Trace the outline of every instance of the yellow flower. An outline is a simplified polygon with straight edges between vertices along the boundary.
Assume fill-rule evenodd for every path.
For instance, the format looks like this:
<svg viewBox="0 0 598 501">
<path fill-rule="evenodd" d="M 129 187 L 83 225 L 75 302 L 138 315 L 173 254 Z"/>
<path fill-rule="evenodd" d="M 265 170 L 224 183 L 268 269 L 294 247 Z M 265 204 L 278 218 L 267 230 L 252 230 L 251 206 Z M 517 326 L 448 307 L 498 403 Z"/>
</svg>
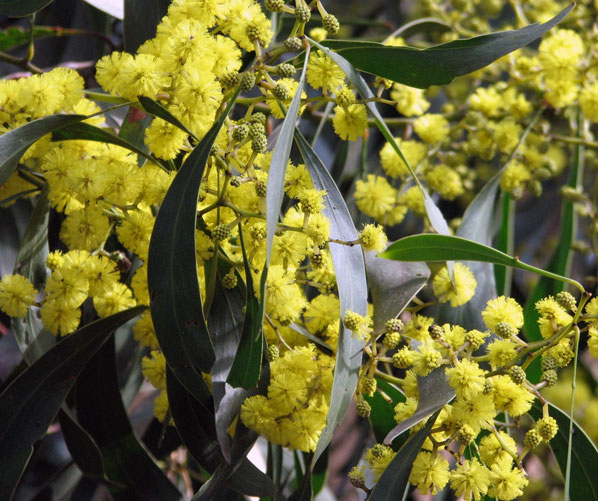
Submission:
<svg viewBox="0 0 598 501">
<path fill-rule="evenodd" d="M 425 143 L 432 143 L 441 142 L 447 139 L 449 134 L 450 129 L 448 121 L 442 115 L 429 113 L 422 116 L 415 120 L 414 124 L 414 129 L 415 131 Z"/>
<path fill-rule="evenodd" d="M 152 357 L 144 356 L 142 360 L 142 374 L 156 389 L 166 389 L 166 361 L 164 356 L 161 351 L 153 350 L 150 355 Z"/>
<path fill-rule="evenodd" d="M 19 318 L 24 317 L 27 313 L 29 307 L 34 304 L 36 296 L 38 292 L 27 278 L 21 275 L 9 275 L 4 276 L 0 282 L 0 309 L 8 315 L 12 317 Z"/>
<path fill-rule="evenodd" d="M 46 298 L 41 308 L 41 319 L 44 326 L 48 331 L 56 335 L 58 334 L 63 335 L 70 334 L 76 330 L 80 322 L 81 312 L 77 307 L 73 307 L 60 300 L 54 300 Z"/>
<path fill-rule="evenodd" d="M 451 167 L 443 165 L 436 166 L 426 174 L 426 179 L 432 189 L 433 189 L 443 198 L 447 200 L 453 200 L 463 194 L 465 190 L 459 174 Z"/>
<path fill-rule="evenodd" d="M 412 416 L 416 410 L 418 405 L 418 399 L 412 397 L 408 397 L 405 402 L 401 402 L 397 404 L 394 408 L 394 418 L 397 423 L 400 423 L 406 419 Z"/>
<path fill-rule="evenodd" d="M 93 303 L 99 317 L 102 318 L 130 308 L 136 305 L 136 301 L 132 296 L 132 292 L 126 285 L 119 282 L 111 284 L 111 285 L 107 292 L 104 293 L 93 298 Z"/>
<path fill-rule="evenodd" d="M 511 460 L 500 460 L 492 465 L 490 475 L 490 487 L 488 492 L 489 496 L 494 497 L 502 501 L 509 501 L 515 499 L 523 494 L 523 488 L 528 485 L 528 480 L 524 472 L 516 467 L 512 467 Z"/>
<path fill-rule="evenodd" d="M 430 106 L 430 103 L 425 99 L 423 90 L 411 87 L 398 83 L 394 83 L 391 93 L 391 99 L 397 102 L 396 107 L 398 112 L 407 117 L 423 115 Z"/>
<path fill-rule="evenodd" d="M 467 359 L 463 359 L 453 366 L 445 371 L 450 385 L 455 391 L 458 398 L 468 399 L 469 400 L 475 397 L 484 390 L 485 380 L 485 371 L 479 368 L 478 364 Z"/>
<path fill-rule="evenodd" d="M 334 109 L 333 125 L 336 133 L 341 139 L 346 140 L 355 141 L 358 137 L 366 135 L 368 125 L 367 118 L 367 113 L 365 105 L 359 104 L 352 104 L 345 108 L 337 105 Z"/>
<path fill-rule="evenodd" d="M 421 493 L 426 494 L 429 490 L 434 495 L 445 486 L 449 479 L 449 466 L 448 461 L 438 454 L 433 454 L 426 451 L 421 451 L 417 456 L 414 462 L 409 478 L 409 482 L 417 486 Z"/>
<path fill-rule="evenodd" d="M 482 317 L 487 328 L 491 330 L 494 330 L 497 324 L 504 321 L 518 331 L 523 325 L 524 320 L 522 307 L 512 298 L 507 298 L 504 296 L 499 296 L 498 298 L 488 301 L 486 307 L 482 313 Z"/>
<path fill-rule="evenodd" d="M 149 243 L 155 220 L 151 214 L 139 211 L 131 211 L 121 225 L 117 230 L 118 238 L 127 249 L 135 253 L 144 261 L 147 257 Z"/>
<path fill-rule="evenodd" d="M 344 83 L 345 74 L 333 60 L 319 50 L 310 55 L 307 70 L 307 82 L 315 89 L 322 88 L 322 93 L 327 94 L 331 92 L 336 92 Z"/>
<path fill-rule="evenodd" d="M 528 168 L 520 162 L 516 160 L 512 160 L 505 169 L 501 177 L 500 186 L 502 190 L 512 193 L 522 189 L 524 184 L 532 178 L 531 174 Z"/>
<path fill-rule="evenodd" d="M 372 471 L 374 477 L 374 481 L 377 481 L 385 470 L 388 465 L 397 454 L 390 447 L 380 444 L 376 444 L 366 452 L 365 459 L 368 463 Z"/>
<path fill-rule="evenodd" d="M 598 82 L 594 82 L 592 83 L 587 83 L 579 95 L 579 101 L 582 112 L 587 119 L 595 123 L 598 122 Z"/>
<path fill-rule="evenodd" d="M 413 355 L 413 371 L 419 376 L 426 376 L 435 369 L 439 367 L 442 359 L 441 353 L 436 350 L 430 342 L 420 344 Z"/>
<path fill-rule="evenodd" d="M 480 458 L 487 466 L 491 466 L 498 462 L 502 463 L 507 461 L 510 465 L 513 460 L 509 452 L 514 453 L 518 452 L 515 440 L 509 435 L 503 431 L 498 431 L 502 442 L 506 447 L 507 451 L 494 434 L 487 435 L 480 440 L 479 446 Z"/>
<path fill-rule="evenodd" d="M 590 356 L 594 358 L 598 358 L 598 324 L 594 324 L 590 326 L 588 333 L 589 337 L 588 338 L 588 347 Z"/>
<path fill-rule="evenodd" d="M 475 277 L 469 268 L 464 264 L 458 262 L 454 264 L 453 282 L 451 282 L 447 266 L 443 267 L 436 275 L 433 280 L 433 289 L 440 302 L 445 302 L 450 301 L 452 307 L 460 306 L 468 302 L 474 296 L 477 285 Z"/>
<path fill-rule="evenodd" d="M 388 182 L 384 177 L 368 174 L 366 181 L 360 180 L 356 181 L 355 198 L 357 206 L 363 213 L 377 219 L 381 218 L 393 208 L 396 202 L 397 192 Z"/>
<path fill-rule="evenodd" d="M 534 400 L 534 395 L 520 385 L 514 383 L 510 376 L 496 376 L 492 379 L 493 387 L 492 391 L 497 410 L 499 411 L 507 411 L 511 416 L 516 417 L 528 412 Z"/>
<path fill-rule="evenodd" d="M 466 501 L 474 500 L 479 501 L 486 495 L 490 482 L 490 473 L 488 469 L 480 463 L 478 459 L 474 457 L 470 460 L 466 460 L 463 464 L 459 464 L 456 469 L 451 472 L 450 477 L 450 485 L 457 496 L 463 496 Z"/>
<path fill-rule="evenodd" d="M 498 339 L 490 343 L 486 348 L 492 369 L 494 370 L 505 365 L 515 358 L 517 354 L 517 347 L 519 346 L 509 339 Z"/>
<path fill-rule="evenodd" d="M 139 319 L 138 319 L 133 328 L 134 337 L 137 342 L 143 346 L 149 347 L 150 349 L 155 350 L 159 348 L 159 345 L 156 336 L 152 320 L 150 311 L 146 310 Z"/>
<path fill-rule="evenodd" d="M 404 178 L 410 175 L 409 171 L 405 163 L 394 150 L 390 142 L 386 142 L 380 152 L 380 158 L 381 164 L 386 174 L 393 178 Z M 404 141 L 399 138 L 394 138 L 412 169 L 416 169 L 419 163 L 425 159 L 427 154 L 427 147 L 423 144 L 419 142 L 410 140 Z"/>
<path fill-rule="evenodd" d="M 388 240 L 383 227 L 375 224 L 366 224 L 358 236 L 361 244 L 365 251 L 371 251 L 382 252 L 386 247 Z"/>
</svg>

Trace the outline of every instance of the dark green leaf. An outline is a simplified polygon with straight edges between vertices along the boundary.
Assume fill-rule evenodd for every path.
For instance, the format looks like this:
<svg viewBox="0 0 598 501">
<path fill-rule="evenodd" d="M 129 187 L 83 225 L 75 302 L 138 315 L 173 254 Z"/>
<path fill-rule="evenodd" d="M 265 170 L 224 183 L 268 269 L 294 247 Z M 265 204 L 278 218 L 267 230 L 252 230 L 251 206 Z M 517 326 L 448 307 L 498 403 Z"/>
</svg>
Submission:
<svg viewBox="0 0 598 501">
<path fill-rule="evenodd" d="M 93 479 L 105 481 L 104 476 L 104 469 L 103 458 L 100 450 L 93 438 L 83 427 L 81 427 L 69 410 L 63 407 L 60 411 L 58 416 L 62 433 L 67 447 L 71 456 L 81 471 L 87 476 Z"/>
<path fill-rule="evenodd" d="M 443 367 L 434 370 L 428 375 L 424 377 L 418 377 L 418 387 L 420 396 L 417 408 L 412 416 L 395 426 L 387 435 L 384 440 L 385 444 L 390 445 L 397 436 L 419 423 L 451 401 L 455 397 L 455 393 L 448 383 L 445 374 Z"/>
<path fill-rule="evenodd" d="M 437 233 L 444 234 L 450 234 L 448 226 L 442 214 L 429 195 L 425 190 L 419 181 L 409 162 L 402 152 L 385 122 L 383 118 L 378 111 L 375 102 L 373 102 L 374 95 L 362 77 L 348 61 L 337 53 L 310 39 L 310 42 L 325 52 L 343 71 L 354 86 L 364 99 L 372 100 L 365 103 L 370 112 L 374 117 L 375 123 L 381 133 L 408 168 L 412 177 L 421 190 L 424 198 L 424 203 L 428 219 Z"/>
<path fill-rule="evenodd" d="M 411 471 L 412 465 L 425 440 L 433 426 L 439 412 L 430 418 L 424 427 L 407 440 L 387 467 L 382 475 L 376 484 L 369 497 L 369 501 L 395 501 L 403 498 L 403 495 L 408 485 L 408 479 Z"/>
<path fill-rule="evenodd" d="M 577 500 L 598 501 L 598 450 L 589 437 L 577 423 L 573 420 L 573 428 L 571 454 L 571 472 L 569 500 Z M 571 418 L 557 407 L 549 403 L 549 415 L 556 420 L 559 428 L 557 434 L 549 443 L 562 473 L 565 477 L 567 462 L 567 454 L 569 439 L 569 427 Z M 542 417 L 542 405 L 536 400 L 529 413 L 536 421 Z"/>
<path fill-rule="evenodd" d="M 319 457 L 328 446 L 332 438 L 333 432 L 343 419 L 356 387 L 360 367 L 363 344 L 350 330 L 346 329 L 341 320 L 339 330 L 339 336 L 330 405 L 326 426 L 322 432 L 315 452 L 313 462 L 317 461 Z M 295 136 L 296 143 L 316 189 L 326 191 L 325 206 L 324 212 L 331 224 L 330 238 L 345 241 L 353 241 L 357 239 L 357 233 L 343 197 L 327 169 L 300 132 L 296 129 Z M 363 252 L 360 246 L 348 246 L 331 243 L 329 247 L 335 272 L 340 303 L 340 318 L 343 319 L 348 310 L 364 315 L 367 311 L 367 285 Z"/>
<path fill-rule="evenodd" d="M 42 9 L 51 3 L 53 0 L 0 0 L 0 15 L 4 15 L 10 17 L 24 17 L 32 14 Z"/>
<path fill-rule="evenodd" d="M 83 115 L 51 115 L 27 123 L 0 136 L 0 185 L 2 185 L 14 171 L 20 159 L 30 146 L 42 137 L 47 134 L 58 128 L 84 120 L 87 117 Z"/>
<path fill-rule="evenodd" d="M 392 402 L 388 402 L 379 392 L 375 392 L 373 396 L 364 395 L 364 399 L 369 403 L 371 408 L 370 421 L 375 438 L 377 443 L 382 443 L 387 435 L 397 424 L 394 418 L 394 407 L 399 403 L 405 401 L 405 396 L 394 386 L 382 379 L 377 378 L 377 387 L 392 399 Z"/>
<path fill-rule="evenodd" d="M 500 32 L 454 41 L 425 49 L 386 46 L 370 42 L 330 40 L 322 43 L 338 52 L 357 69 L 413 87 L 424 88 L 434 85 L 444 85 L 450 83 L 455 77 L 471 73 L 488 65 L 501 57 L 534 41 L 560 22 L 574 8 L 573 3 L 545 24 L 533 24 L 518 30 Z"/>
<path fill-rule="evenodd" d="M 464 238 L 446 235 L 428 234 L 419 234 L 401 239 L 389 246 L 379 257 L 403 261 L 414 261 L 437 262 L 451 260 L 476 261 L 492 263 L 514 267 L 533 272 L 558 280 L 564 281 L 575 285 L 578 289 L 583 290 L 581 284 L 569 278 L 546 271 L 521 262 L 518 258 L 514 258 L 492 248 Z"/>
<path fill-rule="evenodd" d="M 127 141 L 146 153 L 149 153 L 149 149 L 144 142 L 144 136 L 145 130 L 151 123 L 152 117 L 133 107 L 129 107 L 126 115 L 119 129 L 118 136 Z M 138 165 L 142 165 L 145 160 L 143 156 L 138 156 Z"/>
<path fill-rule="evenodd" d="M 399 316 L 404 309 L 424 286 L 430 275 L 430 269 L 423 263 L 409 263 L 393 262 L 375 256 L 373 252 L 367 252 L 366 257 L 367 278 L 374 308 L 374 330 L 378 331 L 383 328 L 386 321 Z"/>
<path fill-rule="evenodd" d="M 150 242 L 148 261 L 148 283 L 151 305 L 151 312 L 158 341 L 170 368 L 186 389 L 192 393 L 202 380 L 201 371 L 209 372 L 215 359 L 214 351 L 205 323 L 197 273 L 195 245 L 195 231 L 198 194 L 206 163 L 213 143 L 236 98 L 236 94 L 226 109 L 183 164 L 174 179 L 161 205 L 154 227 Z"/>
<path fill-rule="evenodd" d="M 168 122 L 186 132 L 189 136 L 196 137 L 187 127 L 163 106 L 161 104 L 154 100 L 144 96 L 139 96 L 138 99 L 141 105 L 146 112 L 154 116 L 162 119 Z"/>
<path fill-rule="evenodd" d="M 174 501 L 183 497 L 158 466 L 155 461 L 138 441 L 134 434 L 121 398 L 116 365 L 114 339 L 113 336 L 97 353 L 90 361 L 79 378 L 76 390 L 76 401 L 77 417 L 80 424 L 93 438 L 103 454 L 105 476 L 115 484 L 109 487 L 114 498 L 118 500 L 155 500 Z"/>
<path fill-rule="evenodd" d="M 563 198 L 561 210 L 561 228 L 557 246 L 553 253 L 549 262 L 546 267 L 547 270 L 560 275 L 565 275 L 569 274 L 572 253 L 571 246 L 577 231 L 577 216 L 571 201 Z M 524 329 L 528 341 L 534 341 L 542 339 L 538 323 L 539 315 L 534 305 L 537 301 L 549 295 L 554 295 L 563 290 L 563 283 L 547 277 L 541 277 L 534 288 L 528 296 L 524 309 Z M 570 188 L 578 189 L 583 179 L 584 161 L 584 146 L 577 146 L 567 184 Z M 527 369 L 528 379 L 533 382 L 538 382 L 541 377 L 540 359 L 538 357 Z"/>
<path fill-rule="evenodd" d="M 55 141 L 70 140 L 87 140 L 113 144 L 127 149 L 143 157 L 161 167 L 168 169 L 168 165 L 164 162 L 154 157 L 125 139 L 110 132 L 90 124 L 79 122 L 53 131 L 52 138 Z"/>
<path fill-rule="evenodd" d="M 135 53 L 141 44 L 150 39 L 156 37 L 156 29 L 163 16 L 166 15 L 170 0 L 124 0 L 124 47 L 127 52 L 131 53 Z"/>
<path fill-rule="evenodd" d="M 0 456 L 0 467 L 2 471 L 0 478 L 0 499 L 10 499 L 13 491 L 31 455 L 33 444 L 44 435 L 78 376 L 88 362 L 118 326 L 142 312 L 146 307 L 138 307 L 92 322 L 60 341 L 13 381 L 0 396 L 0 448 L 3 452 Z"/>
</svg>

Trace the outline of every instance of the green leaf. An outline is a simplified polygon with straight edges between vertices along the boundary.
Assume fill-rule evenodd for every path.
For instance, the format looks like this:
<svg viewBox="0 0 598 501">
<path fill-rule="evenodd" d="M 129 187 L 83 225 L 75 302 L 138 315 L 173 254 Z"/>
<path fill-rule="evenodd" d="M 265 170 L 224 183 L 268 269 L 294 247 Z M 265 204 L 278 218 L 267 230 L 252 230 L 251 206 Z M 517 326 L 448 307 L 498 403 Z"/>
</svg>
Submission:
<svg viewBox="0 0 598 501">
<path fill-rule="evenodd" d="M 534 41 L 560 22 L 575 7 L 572 3 L 551 20 L 543 24 L 536 23 L 517 30 L 498 32 L 455 41 L 423 49 L 408 47 L 393 47 L 371 42 L 333 40 L 322 43 L 339 53 L 357 69 L 372 74 L 413 87 L 426 88 L 435 85 L 446 85 L 458 76 L 471 73 L 486 66 L 505 55 Z"/>
<path fill-rule="evenodd" d="M 371 408 L 371 412 L 369 418 L 375 438 L 377 443 L 382 443 L 387 435 L 397 424 L 394 418 L 394 407 L 399 403 L 405 401 L 405 396 L 393 385 L 377 377 L 377 387 L 392 399 L 392 402 L 388 402 L 379 392 L 375 392 L 372 397 L 364 394 L 364 398 L 369 404 Z"/>
<path fill-rule="evenodd" d="M 104 467 L 103 458 L 100 450 L 93 438 L 77 421 L 65 405 L 63 406 L 58 415 L 61 430 L 67 447 L 71 456 L 79 468 L 87 477 L 98 480 L 107 481 L 104 476 Z"/>
<path fill-rule="evenodd" d="M 17 255 L 15 271 L 25 276 L 40 290 L 45 282 L 46 274 L 45 262 L 48 255 L 48 224 L 49 212 L 48 191 L 47 186 L 39 195 L 21 240 L 21 245 Z M 30 308 L 25 317 L 13 319 L 11 323 L 15 334 L 15 338 L 27 363 L 31 364 L 46 351 L 55 344 L 55 336 L 45 331 L 36 309 Z"/>
<path fill-rule="evenodd" d="M 17 46 L 29 43 L 31 35 L 29 29 L 24 29 L 20 27 L 13 26 L 0 31 L 0 51 L 6 51 Z M 58 27 L 44 26 L 36 26 L 33 27 L 33 38 L 36 40 L 45 37 L 53 37 L 62 35 L 62 28 Z"/>
<path fill-rule="evenodd" d="M 263 307 L 255 296 L 253 279 L 247 256 L 241 229 L 239 229 L 239 235 L 245 270 L 246 290 L 245 305 L 245 314 L 240 341 L 227 380 L 230 385 L 236 388 L 241 387 L 247 389 L 254 388 L 259 380 L 262 358 L 262 352 L 264 343 L 262 326 L 263 318 Z"/>
<path fill-rule="evenodd" d="M 116 365 L 114 337 L 112 337 L 90 361 L 78 380 L 75 395 L 77 417 L 81 426 L 89 433 L 100 448 L 103 456 L 105 476 L 114 483 L 109 489 L 116 500 L 134 499 L 179 500 L 183 497 L 158 466 L 154 460 L 135 437 L 121 398 Z"/>
<path fill-rule="evenodd" d="M 53 131 L 52 138 L 55 141 L 70 140 L 87 140 L 113 144 L 127 149 L 157 165 L 168 170 L 169 167 L 167 163 L 156 158 L 127 140 L 108 131 L 90 124 L 79 122 Z"/>
<path fill-rule="evenodd" d="M 34 443 L 44 435 L 81 371 L 117 327 L 123 323 L 141 313 L 146 307 L 137 307 L 96 321 L 81 328 L 60 341 L 17 377 L 12 382 L 0 395 L 0 421 L 2 425 L 0 432 L 0 466 L 2 473 L 0 477 L 0 499 L 10 499 L 24 469 L 32 453 Z"/>
<path fill-rule="evenodd" d="M 571 454 L 571 475 L 569 499 L 574 500 L 591 500 L 598 501 L 598 450 L 592 441 L 581 427 L 573 419 L 573 428 Z M 567 452 L 569 441 L 569 434 L 570 416 L 552 404 L 548 403 L 550 416 L 556 420 L 558 425 L 557 435 L 548 443 L 554 454 L 562 474 L 565 476 L 567 463 Z M 535 421 L 542 417 L 542 405 L 536 400 L 529 413 Z"/>
<path fill-rule="evenodd" d="M 569 274 L 572 255 L 571 246 L 577 231 L 577 216 L 571 201 L 563 198 L 561 209 L 561 227 L 557 245 L 546 268 L 549 271 L 561 275 Z M 542 339 L 538 323 L 539 315 L 534 305 L 537 301 L 549 295 L 555 295 L 563 290 L 563 284 L 548 277 L 541 277 L 534 288 L 528 296 L 524 309 L 524 331 L 528 341 L 534 341 Z M 575 149 L 573 162 L 567 184 L 570 188 L 579 189 L 583 179 L 584 163 L 584 146 L 578 145 Z M 541 377 L 541 362 L 539 356 L 528 368 L 526 372 L 529 380 L 535 383 L 539 382 Z"/>
<path fill-rule="evenodd" d="M 507 192 L 503 192 L 501 196 L 501 223 L 496 244 L 497 249 L 508 254 L 512 254 L 514 234 L 515 203 L 511 195 Z M 497 294 L 500 295 L 510 296 L 511 289 L 512 273 L 512 269 L 504 266 L 494 266 L 494 273 L 497 289 Z"/>
<path fill-rule="evenodd" d="M 385 445 L 390 445 L 400 434 L 416 425 L 443 407 L 455 397 L 455 393 L 448 383 L 446 379 L 444 368 L 441 367 L 436 369 L 426 376 L 417 378 L 419 394 L 420 396 L 416 410 L 412 416 L 398 424 L 388 433 L 384 440 Z"/>
<path fill-rule="evenodd" d="M 83 115 L 52 115 L 29 122 L 0 136 L 0 185 L 2 185 L 14 171 L 20 159 L 30 146 L 42 137 L 47 134 L 58 128 L 84 120 L 87 117 Z"/>
<path fill-rule="evenodd" d="M 195 231 L 198 194 L 209 153 L 216 137 L 238 94 L 234 95 L 226 109 L 189 156 L 176 175 L 161 205 L 150 240 L 148 263 L 148 283 L 151 313 L 158 341 L 170 368 L 186 389 L 192 393 L 202 380 L 201 371 L 209 372 L 215 359 L 214 350 L 208 333 L 204 316 L 198 279 L 195 246 Z"/>
<path fill-rule="evenodd" d="M 397 453 L 384 472 L 374 487 L 368 499 L 370 501 L 395 501 L 398 499 L 402 499 L 405 491 L 408 486 L 408 479 L 411 471 L 412 465 L 423 444 L 434 424 L 439 412 L 431 417 L 423 428 L 409 438 Z"/>
<path fill-rule="evenodd" d="M 53 0 L 0 0 L 0 15 L 4 15 L 10 17 L 24 17 L 32 14 L 42 9 L 51 3 Z"/>
<path fill-rule="evenodd" d="M 553 279 L 570 283 L 582 291 L 584 291 L 583 287 L 576 281 L 521 262 L 518 258 L 514 258 L 492 248 L 464 238 L 446 235 L 428 234 L 419 234 L 401 239 L 389 246 L 380 256 L 389 259 L 404 261 L 440 262 L 450 260 L 475 261 L 485 262 L 509 266 L 537 273 Z"/>
<path fill-rule="evenodd" d="M 394 262 L 377 257 L 371 252 L 366 252 L 366 263 L 367 279 L 372 298 L 374 309 L 374 330 L 378 331 L 383 328 L 386 321 L 399 316 L 404 309 L 425 285 L 429 279 L 430 271 L 426 265 L 421 263 L 408 263 Z"/>
<path fill-rule="evenodd" d="M 144 136 L 145 130 L 151 123 L 152 117 L 133 107 L 129 107 L 124 119 L 118 131 L 118 136 L 127 141 L 146 153 L 149 153 L 149 149 L 144 142 Z M 145 161 L 143 156 L 138 156 L 138 165 L 141 166 Z"/>
<path fill-rule="evenodd" d="M 369 87 L 361 76 L 350 63 L 345 58 L 314 41 L 310 39 L 308 40 L 327 54 L 343 71 L 364 99 L 372 100 L 365 103 L 373 117 L 376 125 L 384 137 L 391 145 L 391 146 L 407 167 L 413 179 L 420 189 L 424 198 L 424 203 L 427 215 L 430 223 L 437 233 L 444 234 L 450 234 L 449 228 L 442 214 L 429 195 L 419 181 L 409 162 L 396 142 L 393 135 L 386 124 L 383 118 L 378 111 L 376 105 L 373 101 L 374 96 Z"/>
<path fill-rule="evenodd" d="M 127 52 L 131 53 L 135 53 L 141 44 L 150 39 L 156 37 L 156 29 L 162 18 L 166 15 L 170 0 L 124 0 L 124 47 Z"/>
<path fill-rule="evenodd" d="M 337 351 L 330 405 L 327 417 L 327 423 L 321 434 L 312 462 L 312 466 L 331 442 L 333 432 L 343 419 L 356 387 L 360 367 L 363 344 L 350 330 L 344 327 L 342 320 L 349 309 L 364 316 L 367 311 L 367 287 L 364 258 L 361 246 L 349 246 L 331 243 L 329 247 L 335 272 L 340 303 L 340 321 Z M 296 129 L 295 136 L 296 143 L 316 189 L 327 191 L 324 213 L 330 221 L 330 238 L 345 241 L 353 241 L 357 239 L 357 232 L 342 195 L 327 169 L 301 133 Z"/>
<path fill-rule="evenodd" d="M 141 105 L 146 112 L 154 116 L 162 119 L 187 133 L 190 136 L 196 138 L 196 135 L 192 132 L 178 119 L 163 106 L 159 102 L 144 96 L 139 96 L 138 99 Z"/>
</svg>

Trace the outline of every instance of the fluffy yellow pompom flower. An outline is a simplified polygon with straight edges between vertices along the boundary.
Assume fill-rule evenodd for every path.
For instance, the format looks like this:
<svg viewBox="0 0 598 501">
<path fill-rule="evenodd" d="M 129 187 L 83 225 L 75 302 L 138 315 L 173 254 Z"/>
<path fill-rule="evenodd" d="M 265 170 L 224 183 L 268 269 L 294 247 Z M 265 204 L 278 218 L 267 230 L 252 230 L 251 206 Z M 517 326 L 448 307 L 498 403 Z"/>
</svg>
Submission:
<svg viewBox="0 0 598 501">
<path fill-rule="evenodd" d="M 481 501 L 487 493 L 490 482 L 490 473 L 488 469 L 480 463 L 478 459 L 474 457 L 473 459 L 467 460 L 462 464 L 458 465 L 456 469 L 451 472 L 450 477 L 450 485 L 457 496 L 462 496 L 467 500 Z"/>
<path fill-rule="evenodd" d="M 512 458 L 508 452 L 517 453 L 517 448 L 515 440 L 509 435 L 503 431 L 499 431 L 499 433 L 502 443 L 500 442 L 494 434 L 487 435 L 480 440 L 479 446 L 480 458 L 488 467 L 498 462 L 504 462 L 502 461 L 512 462 Z M 505 445 L 509 452 L 502 446 L 503 443 Z"/>
<path fill-rule="evenodd" d="M 374 477 L 374 481 L 377 481 L 385 470 L 388 465 L 396 455 L 396 452 L 389 447 L 381 444 L 376 444 L 366 452 L 365 459 L 370 466 Z"/>
<path fill-rule="evenodd" d="M 44 327 L 50 332 L 56 335 L 58 334 L 63 335 L 69 334 L 75 331 L 79 325 L 81 314 L 81 309 L 75 308 L 60 300 L 54 300 L 46 298 L 41 308 L 41 317 Z"/>
<path fill-rule="evenodd" d="M 562 307 L 551 295 L 536 302 L 535 307 L 540 315 L 538 322 L 540 328 L 540 332 L 543 338 L 547 339 L 556 333 L 558 329 L 572 322 L 573 317 L 565 311 Z"/>
<path fill-rule="evenodd" d="M 445 486 L 449 479 L 449 466 L 448 461 L 438 454 L 433 454 L 426 451 L 421 451 L 417 456 L 414 462 L 409 478 L 409 482 L 417 486 L 421 493 L 426 494 L 429 490 L 434 495 Z"/>
<path fill-rule="evenodd" d="M 410 175 L 409 169 L 406 164 L 399 156 L 392 147 L 391 143 L 387 142 L 380 151 L 380 158 L 381 164 L 386 174 L 393 178 L 404 178 Z M 399 138 L 394 138 L 399 146 L 403 154 L 413 169 L 416 169 L 419 163 L 425 159 L 427 152 L 427 147 L 423 144 L 419 142 L 410 140 L 404 141 Z"/>
<path fill-rule="evenodd" d="M 391 93 L 391 99 L 397 102 L 396 107 L 398 112 L 407 117 L 423 115 L 430 106 L 430 103 L 425 99 L 423 90 L 411 87 L 398 83 L 394 83 Z"/>
<path fill-rule="evenodd" d="M 0 309 L 11 317 L 20 318 L 25 316 L 30 306 L 34 304 L 36 296 L 38 292 L 26 277 L 18 275 L 5 275 L 0 282 Z"/>
<path fill-rule="evenodd" d="M 346 140 L 354 141 L 361 136 L 365 136 L 367 129 L 367 113 L 365 105 L 359 104 L 353 104 L 345 108 L 341 106 L 335 106 L 334 111 L 333 125 L 336 133 L 341 139 Z"/>
<path fill-rule="evenodd" d="M 452 168 L 446 165 L 438 165 L 428 172 L 426 176 L 426 179 L 430 186 L 443 198 L 447 200 L 453 200 L 464 193 L 464 188 L 459 174 Z"/>
<path fill-rule="evenodd" d="M 470 399 L 474 398 L 484 390 L 485 380 L 485 371 L 479 368 L 478 364 L 467 359 L 462 359 L 451 368 L 445 371 L 450 385 L 456 392 L 457 398 Z"/>
<path fill-rule="evenodd" d="M 492 379 L 493 383 L 493 395 L 497 411 L 507 411 L 511 416 L 516 417 L 528 412 L 534 399 L 534 395 L 524 388 L 516 383 L 508 376 L 496 376 Z"/>
<path fill-rule="evenodd" d="M 490 487 L 488 492 L 489 496 L 494 497 L 502 501 L 509 501 L 519 497 L 523 494 L 523 488 L 528 485 L 528 480 L 522 470 L 516 467 L 512 467 L 511 461 L 503 459 L 492 465 L 490 475 Z"/>
<path fill-rule="evenodd" d="M 450 301 L 452 307 L 459 306 L 466 303 L 474 296 L 477 285 L 475 277 L 469 268 L 465 265 L 461 263 L 455 263 L 453 276 L 454 286 L 451 281 L 447 267 L 443 267 L 436 275 L 433 280 L 433 289 L 440 302 L 445 302 Z"/>
<path fill-rule="evenodd" d="M 383 218 L 396 205 L 397 192 L 388 182 L 384 177 L 368 174 L 366 181 L 360 180 L 356 181 L 355 198 L 357 207 L 365 214 L 377 219 Z"/>
<path fill-rule="evenodd" d="M 501 322 L 506 322 L 515 329 L 519 330 L 523 325 L 524 321 L 522 308 L 515 299 L 503 296 L 499 296 L 498 298 L 488 301 L 486 307 L 481 314 L 486 327 L 491 330 L 494 330 L 497 324 Z"/>
<path fill-rule="evenodd" d="M 518 345 L 508 339 L 498 339 L 487 345 L 487 351 L 492 369 L 496 369 L 505 365 L 515 358 L 516 354 L 517 354 L 516 349 Z"/>
<path fill-rule="evenodd" d="M 136 305 L 135 299 L 133 299 L 131 290 L 126 285 L 118 282 L 112 284 L 108 291 L 93 298 L 94 307 L 101 318 L 108 316 L 132 307 Z"/>
<path fill-rule="evenodd" d="M 385 248 L 388 240 L 383 227 L 375 224 L 366 224 L 359 236 L 359 240 L 364 250 L 371 251 L 382 252 Z"/>
<path fill-rule="evenodd" d="M 166 389 L 166 361 L 164 355 L 159 350 L 152 350 L 151 357 L 144 356 L 142 360 L 142 374 L 156 389 Z"/>
<path fill-rule="evenodd" d="M 315 89 L 322 88 L 322 92 L 326 94 L 337 91 L 344 83 L 345 74 L 333 60 L 320 51 L 311 54 L 308 64 L 306 77 L 309 84 Z"/>
<path fill-rule="evenodd" d="M 598 358 L 598 325 L 593 323 L 590 327 L 588 334 L 589 335 L 588 340 L 588 347 L 590 354 L 590 356 L 594 358 Z"/>
<path fill-rule="evenodd" d="M 498 92 L 496 88 L 492 87 L 487 88 L 481 87 L 474 92 L 469 99 L 469 103 L 472 109 L 480 112 L 489 117 L 493 117 L 499 115 L 503 102 L 502 96 Z"/>
<path fill-rule="evenodd" d="M 448 121 L 442 115 L 429 113 L 422 116 L 415 120 L 414 125 L 414 129 L 415 131 L 425 143 L 432 143 L 441 142 L 447 139 L 450 130 Z"/>
</svg>

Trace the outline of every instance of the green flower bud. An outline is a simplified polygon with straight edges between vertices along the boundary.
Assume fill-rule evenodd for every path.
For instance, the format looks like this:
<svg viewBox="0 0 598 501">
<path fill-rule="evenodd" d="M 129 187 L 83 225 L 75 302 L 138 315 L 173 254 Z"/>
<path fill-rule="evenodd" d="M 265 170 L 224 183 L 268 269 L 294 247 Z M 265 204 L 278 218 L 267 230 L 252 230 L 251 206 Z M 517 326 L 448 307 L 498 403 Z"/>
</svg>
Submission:
<svg viewBox="0 0 598 501">
<path fill-rule="evenodd" d="M 340 25 L 338 20 L 335 16 L 331 14 L 327 14 L 327 15 L 323 17 L 322 22 L 323 28 L 330 34 L 334 35 L 340 30 Z"/>
</svg>

